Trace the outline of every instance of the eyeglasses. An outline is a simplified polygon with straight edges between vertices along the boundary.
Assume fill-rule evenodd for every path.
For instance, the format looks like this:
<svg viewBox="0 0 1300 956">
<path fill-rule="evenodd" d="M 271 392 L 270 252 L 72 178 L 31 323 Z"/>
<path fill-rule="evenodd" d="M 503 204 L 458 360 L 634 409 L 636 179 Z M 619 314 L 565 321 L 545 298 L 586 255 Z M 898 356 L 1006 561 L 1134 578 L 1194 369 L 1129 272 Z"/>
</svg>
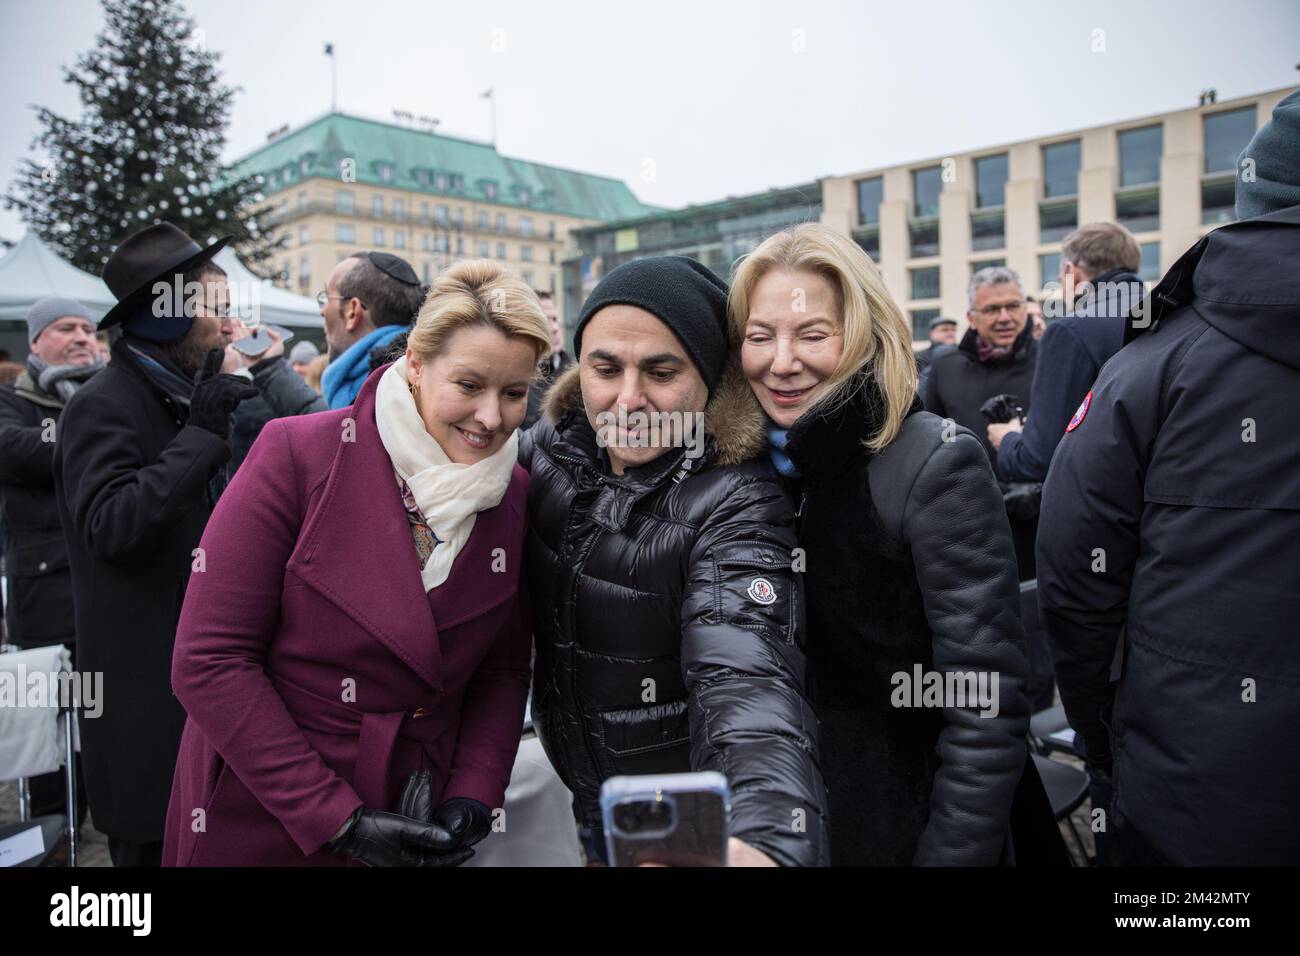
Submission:
<svg viewBox="0 0 1300 956">
<path fill-rule="evenodd" d="M 316 300 L 319 308 L 323 310 L 331 299 L 336 299 L 355 298 L 350 296 L 332 295 L 323 290 L 317 293 Z M 363 302 L 360 307 L 366 308 Z"/>
<path fill-rule="evenodd" d="M 1011 317 L 1017 316 L 1023 312 L 1025 302 L 1014 302 L 1007 304 L 990 305 L 974 311 L 982 317 L 988 319 L 996 318 L 1005 309 Z"/>
</svg>

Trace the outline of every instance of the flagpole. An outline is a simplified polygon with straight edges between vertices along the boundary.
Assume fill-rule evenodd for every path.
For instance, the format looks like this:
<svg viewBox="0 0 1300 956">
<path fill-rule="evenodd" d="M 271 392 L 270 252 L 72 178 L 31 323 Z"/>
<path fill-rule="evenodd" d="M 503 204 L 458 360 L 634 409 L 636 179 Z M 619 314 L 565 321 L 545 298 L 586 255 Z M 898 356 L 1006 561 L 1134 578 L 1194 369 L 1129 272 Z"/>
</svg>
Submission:
<svg viewBox="0 0 1300 956">
<path fill-rule="evenodd" d="M 331 113 L 337 112 L 337 64 L 332 43 L 326 42 L 324 50 L 325 54 L 330 58 L 331 64 Z"/>
</svg>

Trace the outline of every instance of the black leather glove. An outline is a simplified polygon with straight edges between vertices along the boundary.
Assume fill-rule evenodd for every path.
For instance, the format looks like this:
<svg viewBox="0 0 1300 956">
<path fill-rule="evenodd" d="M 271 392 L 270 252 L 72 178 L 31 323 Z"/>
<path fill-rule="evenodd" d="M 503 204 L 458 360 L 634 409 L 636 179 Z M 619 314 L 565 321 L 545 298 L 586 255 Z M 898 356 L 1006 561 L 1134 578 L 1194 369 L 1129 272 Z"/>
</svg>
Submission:
<svg viewBox="0 0 1300 956">
<path fill-rule="evenodd" d="M 401 812 L 417 820 L 428 821 L 453 835 L 457 840 L 457 846 L 467 848 L 480 841 L 491 831 L 491 810 L 479 801 L 469 798 L 453 798 L 445 802 L 437 810 L 433 810 L 430 772 L 421 771 L 410 775 L 402 797 Z"/>
<path fill-rule="evenodd" d="M 410 866 L 457 866 L 473 855 L 473 849 L 456 847 L 457 838 L 438 826 L 397 814 L 360 808 L 350 817 L 345 832 L 329 845 L 334 851 L 375 867 Z"/>
<path fill-rule="evenodd" d="M 224 357 L 224 349 L 214 348 L 208 352 L 203 370 L 195 376 L 196 387 L 191 398 L 188 424 L 204 429 L 224 440 L 230 437 L 232 412 L 241 401 L 259 395 L 258 391 L 250 381 L 239 376 L 219 373 Z"/>
</svg>

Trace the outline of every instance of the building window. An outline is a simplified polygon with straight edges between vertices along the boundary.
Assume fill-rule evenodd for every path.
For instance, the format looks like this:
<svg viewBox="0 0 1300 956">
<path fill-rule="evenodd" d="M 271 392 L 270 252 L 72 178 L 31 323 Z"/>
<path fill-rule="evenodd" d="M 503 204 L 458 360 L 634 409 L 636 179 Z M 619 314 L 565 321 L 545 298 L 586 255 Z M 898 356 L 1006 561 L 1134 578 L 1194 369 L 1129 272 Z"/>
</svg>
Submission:
<svg viewBox="0 0 1300 956">
<path fill-rule="evenodd" d="M 919 219 L 937 217 L 939 213 L 939 198 L 942 187 L 942 177 L 940 165 L 912 171 L 913 189 L 913 217 Z"/>
<path fill-rule="evenodd" d="M 1040 280 L 1039 289 L 1045 288 L 1050 283 L 1058 282 L 1060 274 L 1060 253 L 1049 253 L 1039 255 Z"/>
<path fill-rule="evenodd" d="M 548 251 L 549 251 L 549 258 L 550 264 L 555 264 L 556 260 L 556 251 L 554 247 L 550 247 Z"/>
<path fill-rule="evenodd" d="M 421 242 L 421 249 L 428 252 L 430 248 L 430 236 L 426 233 L 422 233 L 420 238 Z"/>
<path fill-rule="evenodd" d="M 1155 184 L 1159 182 L 1163 142 L 1163 129 L 1160 124 L 1119 132 L 1120 177 L 1118 182 L 1121 187 Z"/>
<path fill-rule="evenodd" d="M 507 259 L 507 248 L 505 243 L 497 243 L 496 248 L 496 258 L 502 260 Z"/>
<path fill-rule="evenodd" d="M 441 173 L 435 175 L 435 188 L 439 191 L 447 191 L 449 184 L 448 175 Z"/>
<path fill-rule="evenodd" d="M 494 200 L 497 195 L 497 185 L 492 182 L 485 182 L 483 185 L 483 193 L 485 197 L 490 200 Z"/>
<path fill-rule="evenodd" d="M 1235 172 L 1238 156 L 1254 135 L 1256 128 L 1256 107 L 1249 107 L 1206 115 L 1203 120 L 1204 138 L 1204 173 Z"/>
<path fill-rule="evenodd" d="M 522 278 L 524 283 L 531 288 L 534 283 L 534 273 L 527 271 L 522 273 Z"/>
<path fill-rule="evenodd" d="M 518 200 L 520 203 L 525 205 L 529 203 L 531 196 L 529 189 L 525 188 L 518 188 Z"/>
<path fill-rule="evenodd" d="M 1001 207 L 1005 205 L 1005 187 L 1008 176 L 1008 154 L 1003 153 L 991 156 L 981 157 L 974 161 L 976 190 L 976 208 Z"/>
<path fill-rule="evenodd" d="M 384 200 L 382 196 L 375 195 L 372 199 L 372 214 L 376 217 L 382 217 L 384 214 Z"/>
<path fill-rule="evenodd" d="M 1252 107 L 1216 113 L 1204 117 L 1204 174 L 1201 185 L 1201 223 L 1207 225 L 1214 225 L 1235 220 L 1235 191 L 1238 156 L 1255 133 L 1256 107 Z"/>
<path fill-rule="evenodd" d="M 306 191 L 303 191 L 298 194 L 298 209 L 301 213 L 307 209 L 308 201 L 308 195 Z"/>
<path fill-rule="evenodd" d="M 464 240 L 462 236 L 457 236 L 455 245 L 456 247 L 455 252 L 458 257 L 464 255 Z"/>
<path fill-rule="evenodd" d="M 429 219 L 429 203 L 426 201 L 421 201 L 419 209 L 419 219 L 421 223 L 428 223 Z"/>
<path fill-rule="evenodd" d="M 1005 267 L 1006 263 L 1005 258 L 999 257 L 972 261 L 970 265 L 971 273 L 973 274 L 985 268 Z"/>
<path fill-rule="evenodd" d="M 1116 221 L 1133 233 L 1140 233 L 1160 230 L 1160 187 L 1141 187 L 1136 189 L 1126 190 L 1116 194 Z"/>
<path fill-rule="evenodd" d="M 381 180 L 387 182 L 392 181 L 393 177 L 393 166 L 383 163 L 379 165 L 378 169 Z"/>
<path fill-rule="evenodd" d="M 373 231 L 373 244 L 377 247 L 383 247 L 385 244 L 384 228 L 375 228 Z"/>
<path fill-rule="evenodd" d="M 308 226 L 301 226 L 299 233 L 299 239 L 300 245 L 304 245 L 308 244 L 310 237 L 310 231 Z"/>
<path fill-rule="evenodd" d="M 556 225 L 554 221 L 550 221 L 547 223 L 548 229 L 548 238 L 553 239 L 556 237 Z"/>
<path fill-rule="evenodd" d="M 404 230 L 397 229 L 394 233 L 394 247 L 400 249 L 404 249 L 406 244 L 406 235 Z"/>
<path fill-rule="evenodd" d="M 393 202 L 393 214 L 396 219 L 400 221 L 405 218 L 405 209 L 404 200 L 400 198 L 395 198 Z"/>
<path fill-rule="evenodd" d="M 355 243 L 355 228 L 353 224 L 345 223 L 337 223 L 335 229 L 336 241 L 343 243 Z"/>
<path fill-rule="evenodd" d="M 354 210 L 353 195 L 352 191 L 340 190 L 335 190 L 335 213 L 342 215 L 352 215 Z"/>
<path fill-rule="evenodd" d="M 854 231 L 853 238 L 857 243 L 875 263 L 879 264 L 880 237 L 879 226 L 872 226 Z"/>
<path fill-rule="evenodd" d="M 940 309 L 917 309 L 910 312 L 912 327 L 912 340 L 926 340 L 929 336 L 929 323 L 940 316 Z"/>
<path fill-rule="evenodd" d="M 423 168 L 415 170 L 415 178 L 418 184 L 425 186 L 430 184 L 431 175 L 429 170 Z"/>
<path fill-rule="evenodd" d="M 1077 201 L 1073 199 L 1063 201 L 1045 202 L 1039 204 L 1040 230 L 1040 242 L 1046 243 L 1059 241 L 1078 227 Z"/>
<path fill-rule="evenodd" d="M 507 219 L 505 213 L 498 213 L 495 220 L 496 230 L 499 233 L 504 234 L 507 230 Z"/>
<path fill-rule="evenodd" d="M 1140 244 L 1141 260 L 1140 269 L 1138 275 L 1144 281 L 1155 282 L 1161 278 L 1160 255 L 1160 243 L 1157 241 Z"/>
<path fill-rule="evenodd" d="M 435 252 L 446 253 L 448 250 L 448 236 L 444 233 L 434 235 L 433 247 Z"/>
<path fill-rule="evenodd" d="M 299 270 L 298 277 L 300 286 L 310 279 L 310 261 L 308 256 L 301 256 L 299 264 Z"/>
<path fill-rule="evenodd" d="M 449 223 L 449 209 L 447 205 L 443 204 L 438 204 L 435 208 L 435 221 L 440 224 L 445 225 Z"/>
<path fill-rule="evenodd" d="M 1043 174 L 1043 196 L 1047 199 L 1078 196 L 1078 178 L 1081 162 L 1081 140 L 1072 140 L 1065 142 L 1042 146 Z"/>
<path fill-rule="evenodd" d="M 450 188 L 454 191 L 462 190 L 464 181 L 462 174 L 450 174 Z"/>
<path fill-rule="evenodd" d="M 913 258 L 935 256 L 939 255 L 939 222 L 938 217 L 920 221 L 909 222 L 909 231 L 910 253 Z"/>
<path fill-rule="evenodd" d="M 1215 177 L 1204 177 L 1201 186 L 1201 222 L 1205 225 L 1217 225 L 1235 220 L 1235 174 L 1221 174 Z"/>
<path fill-rule="evenodd" d="M 911 298 L 915 300 L 924 299 L 932 299 L 940 297 L 940 268 L 935 266 L 910 270 Z"/>
<path fill-rule="evenodd" d="M 880 221 L 880 206 L 883 200 L 883 177 L 874 177 L 857 181 L 858 221 L 859 225 L 878 225 Z"/>
<path fill-rule="evenodd" d="M 528 262 L 533 262 L 533 247 L 525 245 L 526 246 L 521 246 L 520 253 L 521 261 Z"/>
<path fill-rule="evenodd" d="M 521 216 L 519 220 L 519 231 L 521 236 L 530 237 L 533 235 L 533 220 L 529 217 Z"/>
<path fill-rule="evenodd" d="M 459 228 L 463 226 L 463 207 L 456 207 L 454 211 L 454 224 Z"/>
<path fill-rule="evenodd" d="M 478 225 L 479 229 L 485 231 L 489 229 L 489 214 L 485 211 L 480 211 L 478 217 Z"/>
<path fill-rule="evenodd" d="M 971 239 L 973 252 L 1005 247 L 1005 212 L 1001 209 L 984 211 L 976 211 L 971 214 Z"/>
<path fill-rule="evenodd" d="M 490 243 L 485 240 L 481 240 L 478 244 L 478 253 L 481 258 L 490 258 Z"/>
</svg>

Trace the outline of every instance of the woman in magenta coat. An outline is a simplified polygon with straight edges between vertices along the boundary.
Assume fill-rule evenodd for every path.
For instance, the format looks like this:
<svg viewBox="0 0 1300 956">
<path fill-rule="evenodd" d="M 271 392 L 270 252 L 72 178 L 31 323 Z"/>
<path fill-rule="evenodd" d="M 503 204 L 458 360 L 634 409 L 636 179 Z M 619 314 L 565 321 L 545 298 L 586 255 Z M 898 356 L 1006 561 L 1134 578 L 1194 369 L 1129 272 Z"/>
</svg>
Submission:
<svg viewBox="0 0 1300 956">
<path fill-rule="evenodd" d="M 171 684 L 187 714 L 166 822 L 164 865 L 445 865 L 463 862 L 491 828 L 493 810 L 501 805 L 520 737 L 530 674 L 530 637 L 521 572 L 528 476 L 515 462 L 518 426 L 525 414 L 530 375 L 550 347 L 546 321 L 534 294 L 494 262 L 461 262 L 439 278 L 419 314 L 405 358 L 372 374 L 351 408 L 270 422 L 218 504 L 196 553 L 175 643 Z"/>
</svg>

